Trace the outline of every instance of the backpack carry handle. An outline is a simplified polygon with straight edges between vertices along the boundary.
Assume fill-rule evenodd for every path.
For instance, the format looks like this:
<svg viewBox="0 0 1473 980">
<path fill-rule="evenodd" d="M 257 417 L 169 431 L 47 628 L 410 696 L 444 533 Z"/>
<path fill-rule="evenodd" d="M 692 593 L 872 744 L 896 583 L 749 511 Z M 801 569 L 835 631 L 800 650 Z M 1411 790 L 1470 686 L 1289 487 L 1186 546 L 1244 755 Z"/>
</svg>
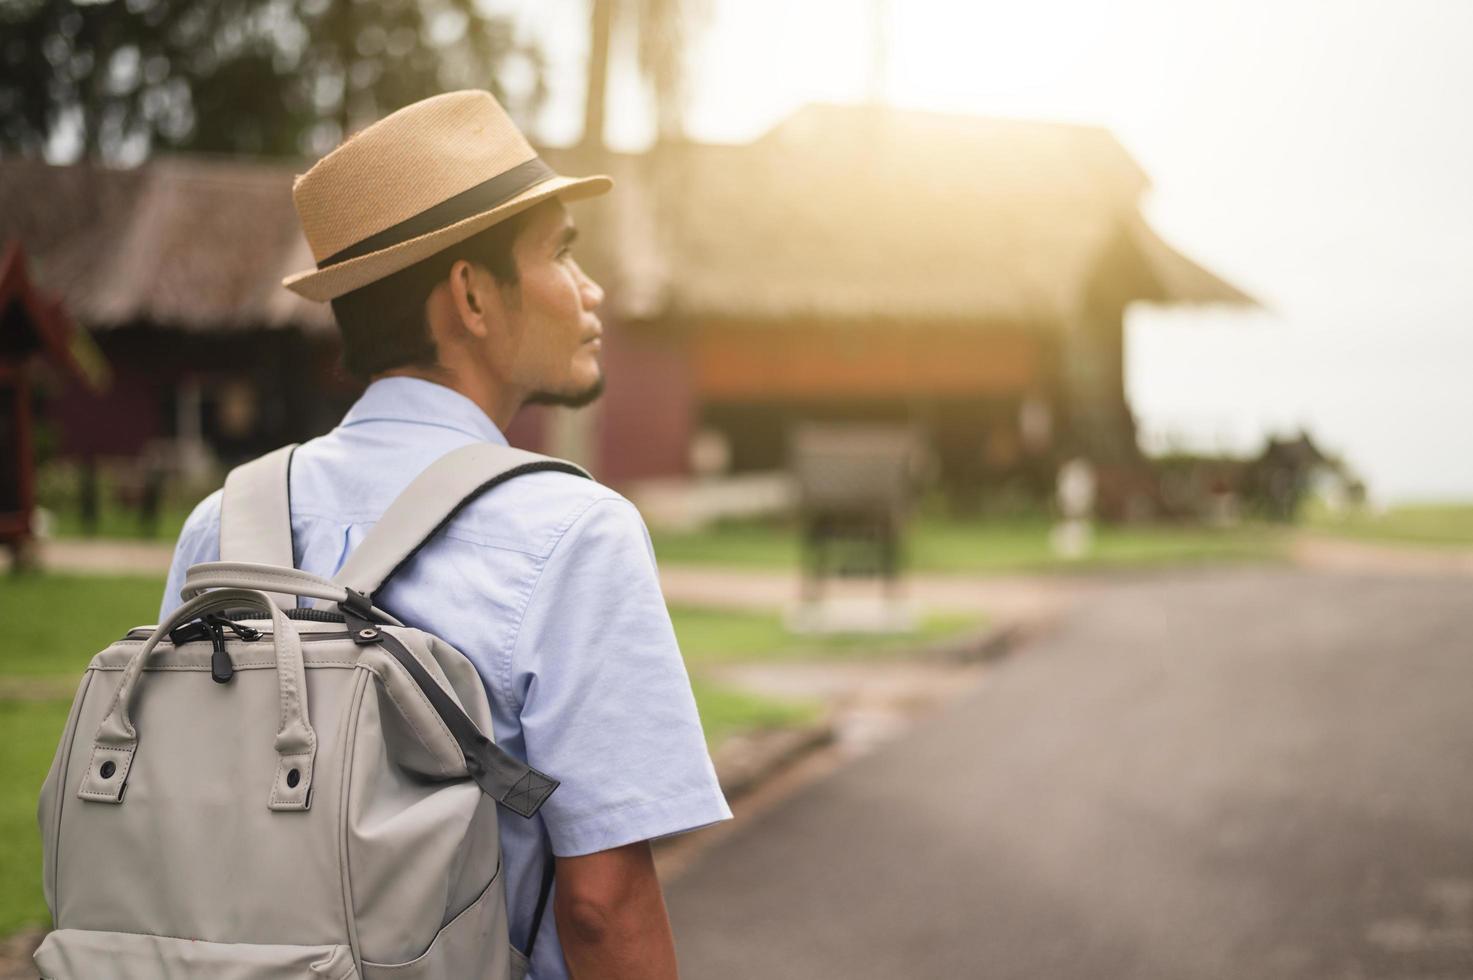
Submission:
<svg viewBox="0 0 1473 980">
<path fill-rule="evenodd" d="M 187 602 L 208 590 L 224 588 L 259 589 L 277 595 L 320 599 L 339 604 L 347 600 L 349 594 L 344 586 L 306 571 L 259 563 L 238 561 L 199 562 L 188 569 L 179 596 Z M 389 625 L 400 626 L 405 625 L 381 608 L 369 607 L 374 619 Z"/>
<path fill-rule="evenodd" d="M 92 755 L 78 791 L 79 799 L 120 805 L 131 764 L 138 746 L 138 735 L 130 717 L 150 654 L 176 625 L 225 608 L 258 607 L 270 612 L 279 688 L 280 715 L 274 746 L 279 759 L 268 804 L 271 810 L 308 810 L 317 737 L 310 723 L 306 695 L 306 673 L 297 632 L 269 594 L 257 589 L 223 588 L 200 594 L 181 606 L 162 623 L 127 663 L 117 692 L 94 737 Z"/>
</svg>

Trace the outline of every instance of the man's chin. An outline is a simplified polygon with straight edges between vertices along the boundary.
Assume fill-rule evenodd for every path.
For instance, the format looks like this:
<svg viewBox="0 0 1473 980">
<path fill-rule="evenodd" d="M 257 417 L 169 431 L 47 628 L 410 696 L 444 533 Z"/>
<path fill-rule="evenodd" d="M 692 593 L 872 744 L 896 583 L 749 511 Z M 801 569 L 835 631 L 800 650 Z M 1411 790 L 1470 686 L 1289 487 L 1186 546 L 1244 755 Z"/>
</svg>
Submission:
<svg viewBox="0 0 1473 980">
<path fill-rule="evenodd" d="M 571 408 L 581 408 L 595 401 L 604 391 L 604 378 L 601 373 L 597 380 L 581 391 L 567 392 L 552 392 L 546 391 L 534 392 L 527 400 L 525 404 L 548 405 Z"/>
</svg>

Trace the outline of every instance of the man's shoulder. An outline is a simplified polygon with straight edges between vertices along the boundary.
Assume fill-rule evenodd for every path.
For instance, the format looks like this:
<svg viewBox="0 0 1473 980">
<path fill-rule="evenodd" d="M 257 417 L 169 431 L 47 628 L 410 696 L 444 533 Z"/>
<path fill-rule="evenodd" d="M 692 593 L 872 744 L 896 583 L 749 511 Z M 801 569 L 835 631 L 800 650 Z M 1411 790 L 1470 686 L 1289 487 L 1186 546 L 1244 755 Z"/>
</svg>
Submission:
<svg viewBox="0 0 1473 980">
<path fill-rule="evenodd" d="M 644 528 L 642 519 L 633 504 L 619 492 L 594 480 L 561 471 L 537 471 L 515 477 L 479 496 L 459 513 L 447 529 L 449 534 L 491 546 L 509 548 L 544 558 L 548 556 L 571 528 L 591 517 Z"/>
<path fill-rule="evenodd" d="M 182 526 L 179 538 L 180 547 L 205 539 L 218 537 L 223 496 L 223 489 L 217 489 L 196 504 Z"/>
<path fill-rule="evenodd" d="M 571 527 L 588 517 L 638 528 L 643 533 L 643 521 L 634 505 L 619 492 L 594 480 L 563 471 L 545 470 L 518 475 L 476 497 L 456 513 L 445 529 L 445 534 L 469 543 L 515 551 L 545 559 Z M 217 489 L 194 508 L 180 534 L 180 552 L 186 552 L 196 561 L 205 559 L 197 557 L 218 540 L 223 491 Z M 294 508 L 310 501 L 294 498 Z"/>
</svg>

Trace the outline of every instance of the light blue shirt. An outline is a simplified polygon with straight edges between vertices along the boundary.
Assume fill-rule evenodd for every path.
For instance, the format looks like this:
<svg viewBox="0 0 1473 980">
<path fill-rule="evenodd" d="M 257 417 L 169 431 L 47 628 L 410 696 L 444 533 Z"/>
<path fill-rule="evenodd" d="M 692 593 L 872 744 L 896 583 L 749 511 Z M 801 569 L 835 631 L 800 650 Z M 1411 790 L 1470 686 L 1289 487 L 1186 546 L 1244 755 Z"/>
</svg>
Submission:
<svg viewBox="0 0 1473 980">
<path fill-rule="evenodd" d="M 568 473 L 536 472 L 500 484 L 460 512 L 438 536 L 376 594 L 403 622 L 434 632 L 466 655 L 479 671 L 491 703 L 495 740 L 509 752 L 562 783 L 530 821 L 503 811 L 500 828 L 512 943 L 525 950 L 548 849 L 560 856 L 582 855 L 693 829 L 731 817 L 706 748 L 692 691 L 660 588 L 650 537 L 635 506 L 612 489 Z M 323 576 L 332 576 L 396 496 L 433 460 L 475 440 L 507 444 L 495 425 L 473 402 L 449 388 L 413 378 L 388 378 L 373 383 L 334 430 L 297 448 L 289 475 L 295 566 Z M 198 505 L 180 533 L 160 616 L 179 605 L 178 590 L 190 564 L 218 559 L 219 491 Z M 531 977 L 544 980 L 567 977 L 550 901 L 534 949 Z"/>
</svg>

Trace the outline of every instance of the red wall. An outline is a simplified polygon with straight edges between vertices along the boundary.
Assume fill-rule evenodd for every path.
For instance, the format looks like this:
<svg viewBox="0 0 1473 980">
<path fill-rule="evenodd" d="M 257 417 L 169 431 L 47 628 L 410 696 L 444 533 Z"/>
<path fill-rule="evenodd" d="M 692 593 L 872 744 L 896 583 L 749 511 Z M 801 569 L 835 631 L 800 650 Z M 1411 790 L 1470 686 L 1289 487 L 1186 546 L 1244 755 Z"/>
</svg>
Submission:
<svg viewBox="0 0 1473 980">
<path fill-rule="evenodd" d="M 603 358 L 607 386 L 599 407 L 598 444 L 598 473 L 602 481 L 615 485 L 642 478 L 682 475 L 688 472 L 689 447 L 694 434 L 697 403 L 689 351 L 678 340 L 645 335 L 624 325 L 610 324 L 606 331 Z"/>
<path fill-rule="evenodd" d="M 548 408 L 541 406 L 528 406 L 517 413 L 504 434 L 511 445 L 518 448 L 534 452 L 546 452 L 548 448 L 545 443 Z"/>
<path fill-rule="evenodd" d="M 758 402 L 791 399 L 838 398 L 842 399 L 935 396 L 975 397 L 987 394 L 1021 394 L 1037 381 L 1042 369 L 1039 337 L 1021 331 L 937 330 L 914 326 L 851 326 L 819 328 L 723 325 L 704 328 L 695 335 L 694 377 L 703 399 Z"/>
</svg>

